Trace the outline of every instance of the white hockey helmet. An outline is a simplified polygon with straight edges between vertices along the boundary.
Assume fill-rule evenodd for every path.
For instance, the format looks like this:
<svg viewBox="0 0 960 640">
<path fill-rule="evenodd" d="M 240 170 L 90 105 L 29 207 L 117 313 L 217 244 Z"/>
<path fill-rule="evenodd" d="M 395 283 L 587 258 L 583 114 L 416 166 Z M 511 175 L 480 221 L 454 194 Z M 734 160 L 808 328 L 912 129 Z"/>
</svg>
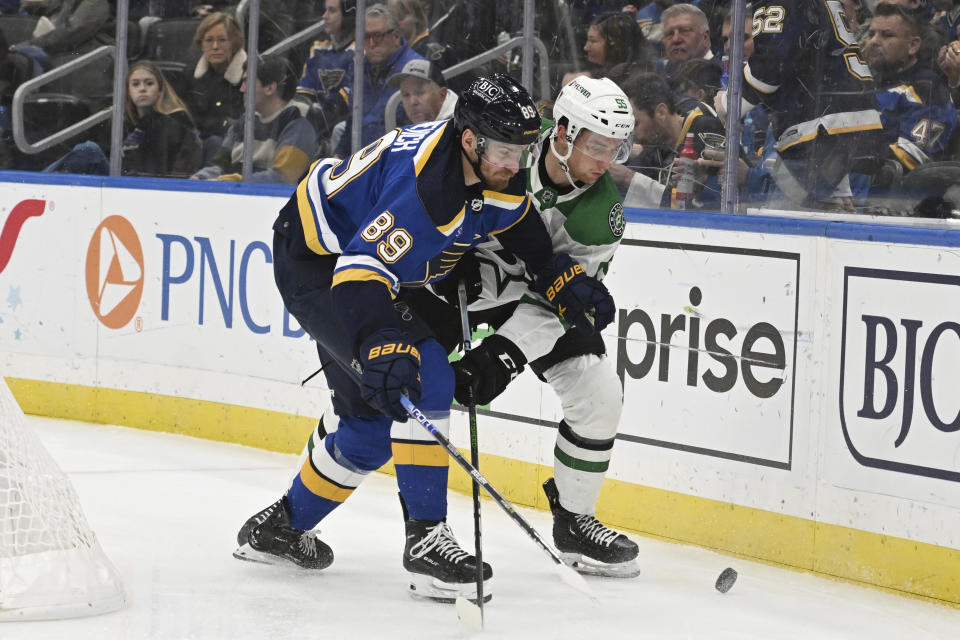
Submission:
<svg viewBox="0 0 960 640">
<path fill-rule="evenodd" d="M 628 159 L 632 144 L 632 135 L 635 124 L 634 116 L 630 101 L 618 85 L 608 78 L 597 79 L 586 76 L 578 76 L 563 87 L 553 106 L 553 120 L 559 124 L 565 117 L 567 152 L 562 157 L 553 149 L 558 158 L 565 164 L 572 152 L 573 143 L 582 129 L 587 129 L 606 137 L 623 141 L 611 162 L 621 164 Z M 557 135 L 557 128 L 553 128 L 551 148 Z"/>
</svg>

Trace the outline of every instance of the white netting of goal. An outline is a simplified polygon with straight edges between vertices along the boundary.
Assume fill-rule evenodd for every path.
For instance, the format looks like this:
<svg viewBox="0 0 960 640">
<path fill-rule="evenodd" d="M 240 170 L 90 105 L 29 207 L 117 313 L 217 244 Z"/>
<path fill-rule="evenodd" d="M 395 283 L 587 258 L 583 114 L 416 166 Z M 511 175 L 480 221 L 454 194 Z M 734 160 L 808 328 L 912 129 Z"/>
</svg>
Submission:
<svg viewBox="0 0 960 640">
<path fill-rule="evenodd" d="M 126 598 L 119 574 L 105 555 L 87 522 L 72 484 L 51 457 L 27 423 L 23 413 L 2 376 L 0 376 L 0 621 L 70 618 L 105 613 L 124 607 Z"/>
</svg>

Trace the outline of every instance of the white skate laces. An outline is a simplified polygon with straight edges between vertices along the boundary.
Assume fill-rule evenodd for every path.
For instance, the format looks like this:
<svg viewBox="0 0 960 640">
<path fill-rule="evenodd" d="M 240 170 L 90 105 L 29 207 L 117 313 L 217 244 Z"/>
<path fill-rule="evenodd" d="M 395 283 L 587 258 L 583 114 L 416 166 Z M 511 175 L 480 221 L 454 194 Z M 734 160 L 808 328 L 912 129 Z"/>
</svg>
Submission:
<svg viewBox="0 0 960 640">
<path fill-rule="evenodd" d="M 594 516 L 588 515 L 576 515 L 575 520 L 583 535 L 593 542 L 604 546 L 609 547 L 612 543 L 619 535 L 619 533 L 606 527 L 598 520 Z"/>
<path fill-rule="evenodd" d="M 436 525 L 428 529 L 428 533 L 409 549 L 411 559 L 419 559 L 436 548 L 437 552 L 444 558 L 456 564 L 469 557 L 468 553 L 461 548 L 454 538 L 451 530 L 445 521 L 441 521 Z"/>
<path fill-rule="evenodd" d="M 311 531 L 304 531 L 299 538 L 298 545 L 300 551 L 306 555 L 313 558 L 317 558 L 317 538 L 315 533 Z"/>
</svg>

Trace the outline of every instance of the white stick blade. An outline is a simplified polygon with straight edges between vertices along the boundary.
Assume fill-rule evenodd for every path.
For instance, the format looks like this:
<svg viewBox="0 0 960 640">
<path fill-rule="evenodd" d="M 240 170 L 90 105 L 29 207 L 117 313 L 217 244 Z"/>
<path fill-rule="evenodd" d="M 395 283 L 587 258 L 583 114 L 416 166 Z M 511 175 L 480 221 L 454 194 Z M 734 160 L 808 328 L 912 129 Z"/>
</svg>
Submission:
<svg viewBox="0 0 960 640">
<path fill-rule="evenodd" d="M 576 571 L 564 563 L 559 563 L 555 565 L 557 573 L 563 582 L 569 586 L 579 591 L 597 603 L 598 598 L 584 578 Z"/>
<path fill-rule="evenodd" d="M 477 631 L 483 631 L 483 614 L 481 608 L 466 598 L 461 596 L 456 599 L 455 606 L 458 617 L 464 624 Z"/>
</svg>

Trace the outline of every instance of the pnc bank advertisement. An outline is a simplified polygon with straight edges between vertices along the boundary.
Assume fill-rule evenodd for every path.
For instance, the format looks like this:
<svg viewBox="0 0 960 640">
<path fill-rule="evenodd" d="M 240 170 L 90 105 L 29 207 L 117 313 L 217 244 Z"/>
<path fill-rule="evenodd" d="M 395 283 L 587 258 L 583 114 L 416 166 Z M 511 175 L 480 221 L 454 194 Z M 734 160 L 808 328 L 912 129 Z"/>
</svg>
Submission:
<svg viewBox="0 0 960 640">
<path fill-rule="evenodd" d="M 629 223 L 605 281 L 618 304 L 616 320 L 603 332 L 608 355 L 622 385 L 624 404 L 611 477 L 810 517 L 821 509 L 824 490 L 809 487 L 810 477 L 840 490 L 868 492 L 946 506 L 960 506 L 960 323 L 960 257 L 948 249 Z M 300 381 L 318 368 L 312 341 L 284 308 L 273 281 L 271 227 L 284 196 L 101 187 L 97 185 L 4 183 L 0 217 L 0 359 L 7 376 L 153 393 L 315 416 L 324 410 L 322 375 L 301 388 Z M 528 372 L 484 410 L 489 452 L 542 464 L 549 463 L 559 406 L 551 391 Z M 846 503 L 837 499 L 835 521 L 846 519 Z M 880 527 L 865 511 L 863 527 Z"/>
</svg>

